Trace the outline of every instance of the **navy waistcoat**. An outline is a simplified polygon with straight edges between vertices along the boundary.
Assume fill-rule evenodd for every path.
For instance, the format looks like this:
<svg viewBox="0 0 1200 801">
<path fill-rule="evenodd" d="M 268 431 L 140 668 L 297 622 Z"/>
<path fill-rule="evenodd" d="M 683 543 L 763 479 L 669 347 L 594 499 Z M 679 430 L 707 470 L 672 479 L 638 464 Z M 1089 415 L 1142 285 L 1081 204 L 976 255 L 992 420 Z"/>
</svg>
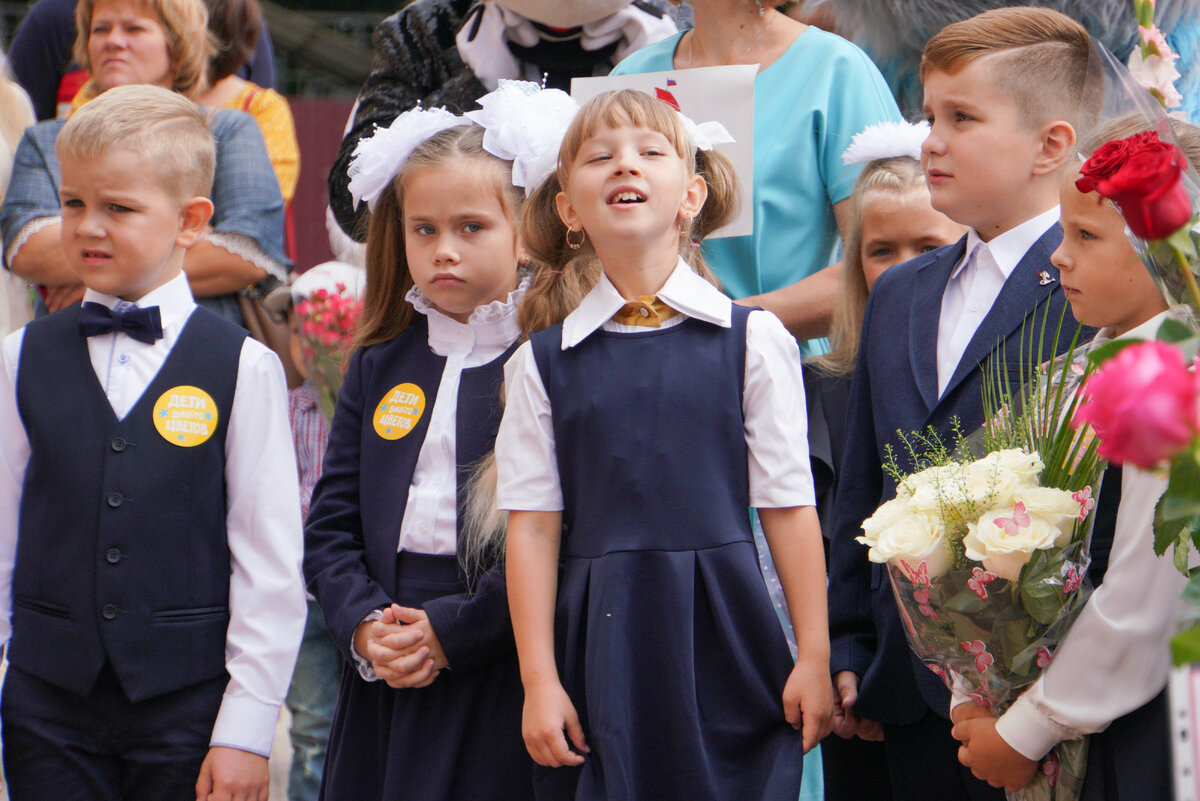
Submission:
<svg viewBox="0 0 1200 801">
<path fill-rule="evenodd" d="M 532 335 L 533 353 L 553 410 L 553 425 L 564 503 L 563 556 L 592 557 L 611 552 L 644 548 L 646 531 L 672 532 L 669 548 L 702 549 L 749 538 L 748 466 L 742 405 L 748 309 L 734 305 L 732 328 L 727 329 L 694 318 L 650 333 L 595 332 L 574 347 L 562 351 L 560 325 Z"/>
<path fill-rule="evenodd" d="M 200 307 L 193 312 L 161 369 L 124 419 L 118 421 L 92 366 L 85 338 L 78 333 L 78 306 L 29 323 L 22 343 L 17 390 L 18 409 L 32 448 L 22 492 L 19 535 L 13 581 L 13 633 L 8 657 L 14 665 L 52 684 L 81 695 L 89 692 L 106 661 L 111 664 L 129 700 L 137 702 L 217 677 L 224 672 L 230 567 L 226 530 L 225 439 L 237 381 L 240 354 L 246 333 Z M 198 387 L 209 394 L 217 407 L 217 427 L 205 442 L 192 447 L 176 446 L 160 435 L 153 422 L 154 403 L 169 389 L 182 386 Z"/>
</svg>

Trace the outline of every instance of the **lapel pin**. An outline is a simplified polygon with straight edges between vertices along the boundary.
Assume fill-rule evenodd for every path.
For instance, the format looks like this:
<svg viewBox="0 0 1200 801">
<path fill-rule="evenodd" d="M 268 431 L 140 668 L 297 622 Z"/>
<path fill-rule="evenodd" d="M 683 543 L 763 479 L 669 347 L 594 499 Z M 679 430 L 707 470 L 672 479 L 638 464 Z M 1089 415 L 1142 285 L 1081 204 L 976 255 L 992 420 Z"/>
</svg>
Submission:
<svg viewBox="0 0 1200 801">
<path fill-rule="evenodd" d="M 1045 270 L 1038 271 L 1039 285 L 1044 286 L 1054 283 L 1055 279 Z"/>
</svg>

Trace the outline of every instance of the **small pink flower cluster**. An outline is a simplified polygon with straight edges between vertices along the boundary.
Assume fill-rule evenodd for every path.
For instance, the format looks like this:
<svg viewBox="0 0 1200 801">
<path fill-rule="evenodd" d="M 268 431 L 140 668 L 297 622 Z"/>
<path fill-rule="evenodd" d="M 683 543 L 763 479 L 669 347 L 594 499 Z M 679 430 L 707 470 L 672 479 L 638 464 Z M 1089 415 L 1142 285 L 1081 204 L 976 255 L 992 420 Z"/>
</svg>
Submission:
<svg viewBox="0 0 1200 801">
<path fill-rule="evenodd" d="M 1162 31 L 1153 24 L 1154 0 L 1135 0 L 1136 13 L 1139 23 L 1140 46 L 1135 48 L 1130 56 L 1128 66 L 1136 82 L 1150 92 L 1167 109 L 1180 108 L 1183 99 L 1174 84 L 1181 76 L 1175 64 L 1180 56 L 1171 50 Z"/>
<path fill-rule="evenodd" d="M 1157 341 L 1150 341 L 1124 348 L 1092 375 L 1082 389 L 1082 398 L 1073 422 L 1077 426 L 1090 422 L 1100 440 L 1099 453 L 1114 464 L 1130 463 L 1145 468 L 1156 467 L 1169 461 L 1193 444 L 1200 433 L 1200 381 L 1195 371 L 1190 370 L 1179 347 Z"/>
<path fill-rule="evenodd" d="M 344 297 L 345 285 L 338 283 L 336 293 L 321 288 L 313 292 L 309 299 L 296 305 L 296 312 L 300 320 L 300 331 L 309 342 L 330 349 L 347 349 L 352 341 L 362 310 L 362 300 Z M 306 346 L 305 359 L 312 359 L 316 353 L 311 344 Z"/>
</svg>

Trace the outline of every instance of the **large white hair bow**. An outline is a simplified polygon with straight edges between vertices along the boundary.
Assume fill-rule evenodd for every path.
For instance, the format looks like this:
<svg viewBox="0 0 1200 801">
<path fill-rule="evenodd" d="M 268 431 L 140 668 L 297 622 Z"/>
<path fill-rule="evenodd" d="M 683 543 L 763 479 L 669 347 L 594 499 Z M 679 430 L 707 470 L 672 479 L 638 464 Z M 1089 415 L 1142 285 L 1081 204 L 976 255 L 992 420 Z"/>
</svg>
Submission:
<svg viewBox="0 0 1200 801">
<path fill-rule="evenodd" d="M 921 147 L 930 132 L 930 124 L 923 120 L 916 123 L 905 122 L 882 122 L 871 125 L 853 136 L 851 143 L 842 154 L 842 162 L 848 165 L 868 162 L 881 159 L 907 156 L 920 161 Z"/>
<path fill-rule="evenodd" d="M 468 118 L 451 113 L 444 108 L 425 109 L 418 107 L 401 113 L 387 128 L 377 127 L 371 137 L 360 140 L 354 151 L 347 173 L 349 179 L 348 188 L 356 206 L 364 200 L 373 211 L 379 197 L 391 182 L 417 146 L 434 135 L 446 129 L 470 123 Z"/>
</svg>

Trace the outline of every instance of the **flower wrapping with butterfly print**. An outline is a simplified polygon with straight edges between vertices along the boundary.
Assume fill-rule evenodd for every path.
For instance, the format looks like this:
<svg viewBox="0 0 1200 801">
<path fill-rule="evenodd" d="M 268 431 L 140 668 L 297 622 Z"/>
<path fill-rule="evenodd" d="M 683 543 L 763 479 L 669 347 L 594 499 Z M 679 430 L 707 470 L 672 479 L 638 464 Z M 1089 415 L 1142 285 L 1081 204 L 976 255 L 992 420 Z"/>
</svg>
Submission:
<svg viewBox="0 0 1200 801">
<path fill-rule="evenodd" d="M 1085 575 L 1090 561 L 1089 549 L 1103 463 L 1097 454 L 1098 443 L 1089 428 L 1071 429 L 1079 385 L 1091 374 L 1084 357 L 1075 358 L 1073 345 L 1063 357 L 1045 360 L 1041 351 L 1021 352 L 1022 379 L 1012 384 L 994 370 L 986 371 L 984 406 L 987 424 L 969 437 L 957 431 L 953 450 L 931 432 L 899 436 L 909 464 L 930 465 L 916 473 L 904 474 L 892 448 L 883 468 L 896 480 L 897 494 L 862 524 L 870 561 L 885 564 L 911 650 L 962 699 L 968 698 L 999 715 L 1042 674 L 1092 591 Z M 1061 742 L 1047 757 L 1031 784 L 1007 795 L 1020 801 L 1076 801 L 1087 763 L 1087 740 Z M 1030 320 L 1031 327 L 1054 326 L 1052 319 Z M 1004 354 L 997 353 L 993 364 L 1004 364 Z"/>
</svg>

